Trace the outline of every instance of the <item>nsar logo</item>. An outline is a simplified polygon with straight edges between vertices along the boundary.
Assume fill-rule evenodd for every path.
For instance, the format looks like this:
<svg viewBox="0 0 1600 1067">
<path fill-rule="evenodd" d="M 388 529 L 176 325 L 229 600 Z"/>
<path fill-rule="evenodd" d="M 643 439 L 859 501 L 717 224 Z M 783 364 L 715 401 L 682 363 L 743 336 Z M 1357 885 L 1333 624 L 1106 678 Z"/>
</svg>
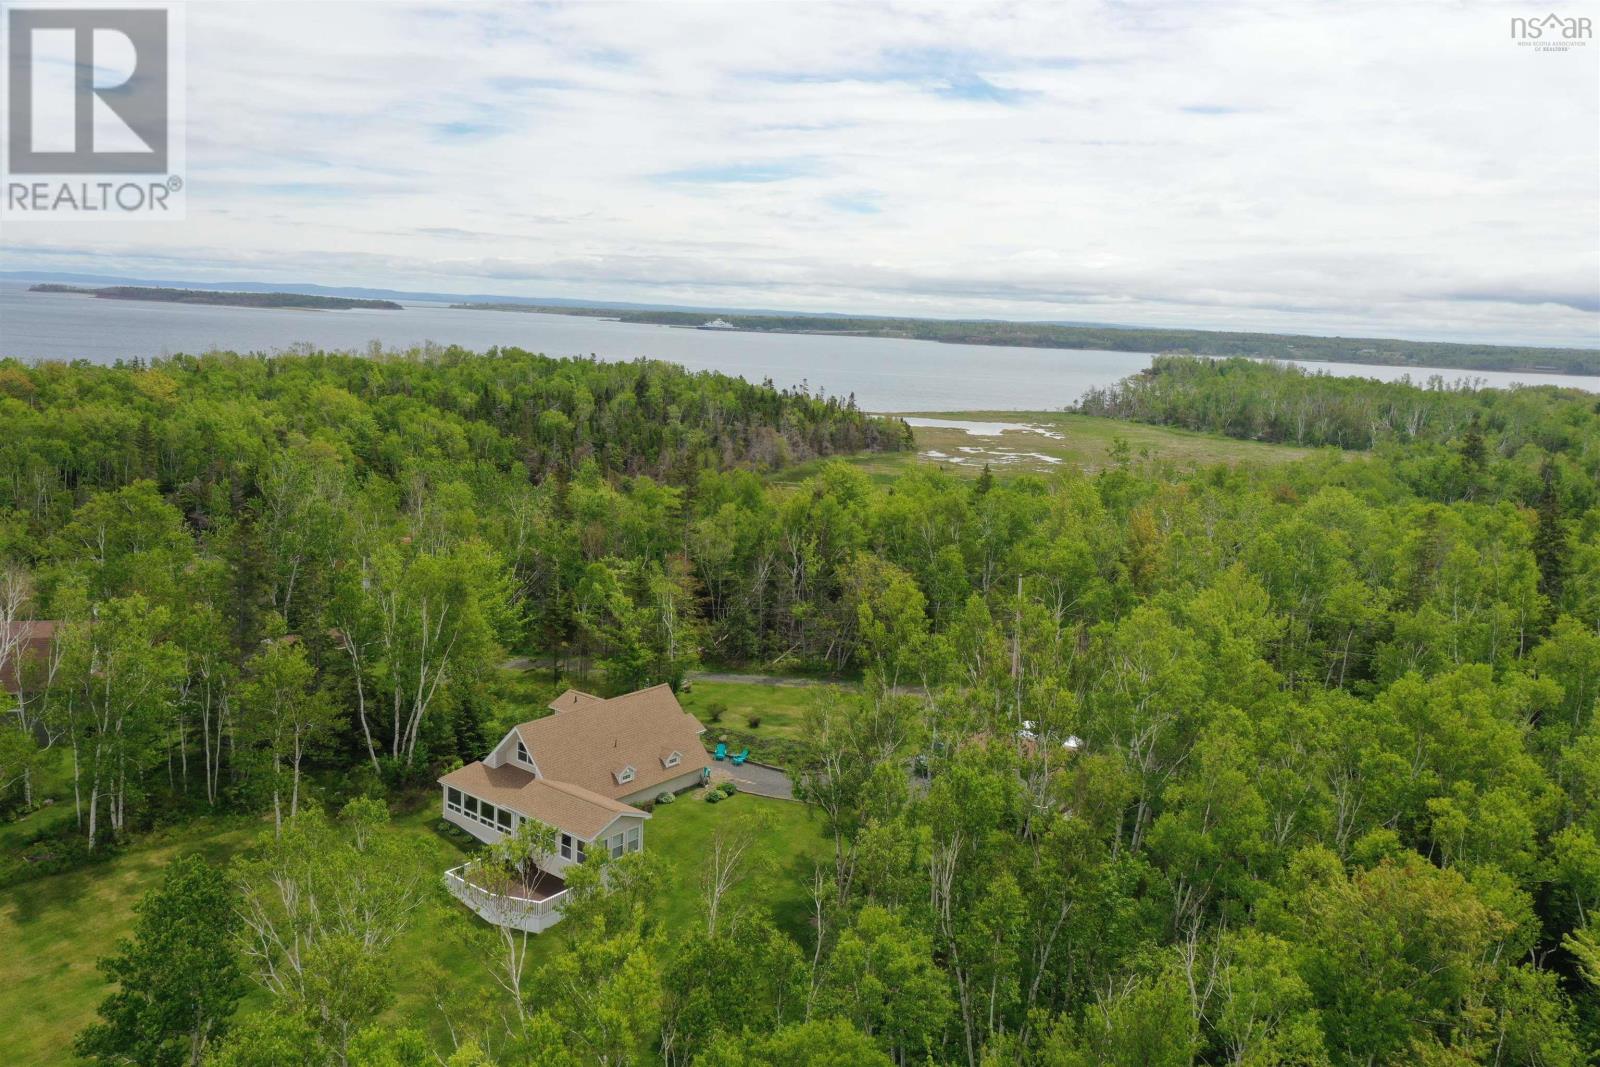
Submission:
<svg viewBox="0 0 1600 1067">
<path fill-rule="evenodd" d="M 1564 17 L 1553 13 L 1542 17 L 1515 17 L 1510 20 L 1510 35 L 1518 45 L 1532 48 L 1537 51 L 1566 51 L 1586 45 L 1593 35 L 1593 27 L 1591 18 L 1579 16 Z"/>
</svg>

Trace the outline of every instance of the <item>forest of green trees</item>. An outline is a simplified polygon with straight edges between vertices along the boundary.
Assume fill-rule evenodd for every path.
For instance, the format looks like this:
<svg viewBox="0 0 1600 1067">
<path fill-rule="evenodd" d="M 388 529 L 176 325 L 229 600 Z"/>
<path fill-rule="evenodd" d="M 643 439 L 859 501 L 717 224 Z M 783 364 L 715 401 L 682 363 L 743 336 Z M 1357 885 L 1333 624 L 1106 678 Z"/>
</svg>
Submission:
<svg viewBox="0 0 1600 1067">
<path fill-rule="evenodd" d="M 31 285 L 29 292 L 87 295 L 105 299 L 266 308 L 291 308 L 321 310 L 367 309 L 372 310 L 402 310 L 402 305 L 390 300 L 311 295 L 289 292 L 248 292 L 186 289 L 150 286 L 98 286 L 90 287 L 52 283 Z"/>
<path fill-rule="evenodd" d="M 1365 450 L 1385 443 L 1438 445 L 1494 437 L 1497 451 L 1509 456 L 1528 446 L 1537 454 L 1559 454 L 1578 461 L 1591 473 L 1595 470 L 1594 442 L 1600 434 L 1600 402 L 1592 393 L 1546 386 L 1480 390 L 1467 381 L 1448 382 L 1441 376 L 1421 376 L 1419 381 L 1388 383 L 1360 377 L 1337 377 L 1286 364 L 1239 358 L 1216 360 L 1182 356 L 1161 356 L 1147 370 L 1111 386 L 1089 389 L 1072 409 L 1078 413 L 1175 426 L 1253 440 Z"/>
<path fill-rule="evenodd" d="M 1331 448 L 1296 463 L 1176 471 L 1119 450 L 1100 471 L 963 479 L 922 467 L 881 485 L 845 463 L 825 462 L 796 485 L 764 477 L 797 461 L 910 446 L 906 426 L 827 400 L 668 367 L 450 351 L 435 358 L 204 356 L 120 367 L 0 365 L 0 620 L 61 619 L 60 633 L 0 738 L 0 786 L 12 814 L 28 810 L 34 777 L 64 767 L 74 807 L 54 854 L 81 861 L 161 824 L 229 810 L 264 817 L 267 839 L 234 866 L 177 860 L 103 967 L 115 986 L 76 1051 L 96 1063 L 552 1065 L 1237 1065 L 1514 1064 L 1583 1067 L 1600 1044 L 1600 419 L 1592 396 L 1562 390 L 1450 391 L 1309 377 L 1250 362 L 1171 361 L 1083 403 L 1088 412 Z M 647 905 L 664 874 L 651 850 L 577 867 L 556 953 L 434 1045 L 424 1025 L 377 1028 L 385 963 L 417 891 L 374 832 L 391 803 L 492 744 L 496 666 L 509 654 L 593 664 L 592 686 L 613 693 L 680 679 L 698 663 L 833 672 L 862 682 L 809 708 L 790 771 L 826 846 L 799 934 L 755 908 L 685 936 Z M 335 778 L 342 811 L 307 802 L 308 782 Z"/>
</svg>

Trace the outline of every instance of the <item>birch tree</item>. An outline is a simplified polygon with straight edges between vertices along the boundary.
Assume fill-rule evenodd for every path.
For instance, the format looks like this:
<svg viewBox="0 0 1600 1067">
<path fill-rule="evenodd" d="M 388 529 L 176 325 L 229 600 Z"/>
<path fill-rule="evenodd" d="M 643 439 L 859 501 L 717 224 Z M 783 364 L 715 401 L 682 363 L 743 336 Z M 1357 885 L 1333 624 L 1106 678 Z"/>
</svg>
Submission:
<svg viewBox="0 0 1600 1067">
<path fill-rule="evenodd" d="M 706 919 L 706 937 L 716 938 L 724 903 L 731 892 L 755 873 L 752 869 L 751 851 L 766 830 L 769 821 L 753 813 L 744 813 L 734 820 L 719 822 L 713 833 L 709 849 L 702 858 L 701 883 Z"/>
<path fill-rule="evenodd" d="M 51 639 L 42 656 L 31 649 L 30 610 L 34 595 L 30 576 L 19 566 L 0 567 L 0 679 L 8 676 L 14 681 L 14 721 L 0 726 L 0 789 L 6 789 L 19 780 L 22 784 L 24 808 L 33 807 L 33 769 L 40 755 L 55 743 L 57 730 L 45 713 L 61 660 L 59 636 Z M 0 706 L 7 702 L 7 692 L 0 687 Z"/>
<path fill-rule="evenodd" d="M 177 695 L 182 675 L 182 654 L 164 638 L 171 618 L 166 609 L 150 605 L 142 596 L 131 596 L 95 606 L 85 620 L 69 625 L 63 657 L 65 719 L 72 746 L 74 787 L 80 820 L 92 849 L 97 845 L 104 822 L 117 834 L 124 829 L 130 792 L 139 789 Z"/>
<path fill-rule="evenodd" d="M 283 772 L 286 763 L 289 769 L 289 816 L 298 814 L 303 761 L 308 750 L 321 741 L 335 719 L 334 710 L 326 695 L 314 688 L 314 672 L 300 644 L 286 636 L 272 640 L 249 664 L 251 679 L 240 689 L 246 737 L 259 749 L 258 756 L 270 766 L 275 828 L 281 832 L 283 820 Z"/>
<path fill-rule="evenodd" d="M 540 902 L 529 895 L 526 885 L 557 853 L 558 831 L 536 820 L 523 819 L 512 833 L 486 848 L 466 867 L 466 882 L 483 893 L 492 931 L 486 936 L 495 942 L 496 956 L 492 970 L 496 980 L 511 997 L 519 1020 L 525 1021 L 528 1015 L 523 991 L 525 968 L 534 935 L 525 928 L 538 910 Z"/>
<path fill-rule="evenodd" d="M 501 561 L 485 544 L 468 540 L 436 555 L 420 552 L 405 544 L 384 546 L 374 553 L 364 583 L 369 609 L 376 621 L 370 668 L 377 688 L 387 698 L 391 722 L 389 756 L 402 765 L 413 765 L 426 718 L 442 691 L 453 682 L 469 680 L 491 668 L 499 656 L 498 634 L 506 625 L 509 612 L 509 583 Z"/>
<path fill-rule="evenodd" d="M 382 957 L 409 926 L 428 889 L 430 865 L 420 854 L 421 842 L 385 832 L 388 814 L 380 802 L 359 798 L 347 804 L 335 822 L 312 805 L 285 821 L 281 835 L 265 835 L 256 853 L 234 864 L 233 875 L 240 892 L 241 948 L 257 982 L 275 995 L 302 1001 L 309 995 L 316 947 L 329 938 L 350 939 L 370 957 Z"/>
<path fill-rule="evenodd" d="M 224 619 L 211 603 L 195 607 L 182 623 L 180 638 L 185 663 L 180 702 L 198 721 L 205 794 L 208 805 L 217 806 L 221 787 L 224 744 L 232 738 L 237 673 Z M 181 719 L 179 726 L 180 757 L 187 775 L 187 719 Z"/>
</svg>

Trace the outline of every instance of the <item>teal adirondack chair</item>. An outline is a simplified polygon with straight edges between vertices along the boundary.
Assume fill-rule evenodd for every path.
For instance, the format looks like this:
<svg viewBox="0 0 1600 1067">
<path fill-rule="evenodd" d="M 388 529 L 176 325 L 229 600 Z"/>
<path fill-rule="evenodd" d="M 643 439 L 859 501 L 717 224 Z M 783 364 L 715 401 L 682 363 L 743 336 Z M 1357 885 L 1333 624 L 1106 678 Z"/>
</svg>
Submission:
<svg viewBox="0 0 1600 1067">
<path fill-rule="evenodd" d="M 732 756 L 730 762 L 734 765 L 742 765 L 748 758 L 750 751 L 747 747 L 736 755 Z"/>
<path fill-rule="evenodd" d="M 727 743 L 718 743 L 713 754 L 714 760 L 721 761 L 725 759 L 727 755 Z"/>
</svg>

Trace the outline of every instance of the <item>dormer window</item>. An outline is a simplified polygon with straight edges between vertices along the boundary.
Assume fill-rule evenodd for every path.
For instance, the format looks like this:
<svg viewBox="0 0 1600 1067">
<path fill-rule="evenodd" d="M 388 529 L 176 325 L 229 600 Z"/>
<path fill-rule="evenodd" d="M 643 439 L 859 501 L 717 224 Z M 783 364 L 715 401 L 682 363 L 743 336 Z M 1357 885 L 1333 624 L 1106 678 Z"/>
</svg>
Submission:
<svg viewBox="0 0 1600 1067">
<path fill-rule="evenodd" d="M 517 742 L 516 751 L 517 759 L 524 764 L 532 765 L 532 761 L 528 751 L 523 741 L 519 738 Z"/>
<path fill-rule="evenodd" d="M 629 765 L 614 773 L 615 780 L 619 785 L 628 783 L 634 780 L 635 776 L 635 768 Z"/>
<path fill-rule="evenodd" d="M 677 766 L 681 761 L 681 753 L 677 751 L 673 751 L 662 756 L 662 763 L 665 768 L 671 768 Z"/>
</svg>

